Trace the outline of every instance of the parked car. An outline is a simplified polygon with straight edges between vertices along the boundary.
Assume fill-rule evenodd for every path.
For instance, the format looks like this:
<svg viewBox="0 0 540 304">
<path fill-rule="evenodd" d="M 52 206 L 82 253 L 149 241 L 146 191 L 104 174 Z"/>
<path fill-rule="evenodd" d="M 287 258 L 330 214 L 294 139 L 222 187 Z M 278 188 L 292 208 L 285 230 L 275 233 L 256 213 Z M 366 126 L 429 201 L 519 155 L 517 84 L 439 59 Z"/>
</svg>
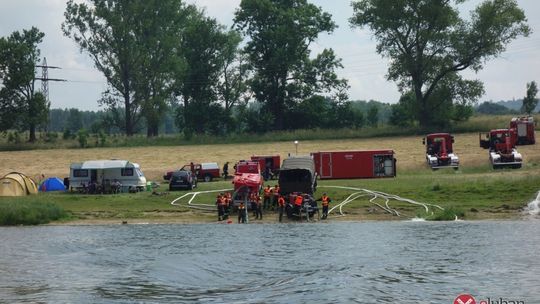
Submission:
<svg viewBox="0 0 540 304">
<path fill-rule="evenodd" d="M 216 178 L 220 178 L 220 170 L 218 164 L 214 162 L 215 163 L 205 163 L 197 164 L 191 163 L 185 165 L 178 170 L 183 171 L 189 171 L 193 172 L 197 179 L 204 180 L 205 182 L 209 182 Z M 174 171 L 169 171 L 162 177 L 166 180 L 170 180 L 171 177 Z"/>
<path fill-rule="evenodd" d="M 172 191 L 179 189 L 185 189 L 190 190 L 194 189 L 197 185 L 197 179 L 194 174 L 190 171 L 186 171 L 180 170 L 172 173 L 170 180 L 169 186 L 169 190 Z"/>
</svg>

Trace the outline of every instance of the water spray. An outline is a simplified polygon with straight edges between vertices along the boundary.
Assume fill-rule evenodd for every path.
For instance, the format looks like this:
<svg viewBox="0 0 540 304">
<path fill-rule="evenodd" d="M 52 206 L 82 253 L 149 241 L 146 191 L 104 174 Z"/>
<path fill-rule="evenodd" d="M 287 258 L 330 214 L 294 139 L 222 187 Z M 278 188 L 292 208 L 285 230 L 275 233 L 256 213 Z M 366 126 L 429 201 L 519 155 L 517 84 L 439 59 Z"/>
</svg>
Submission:
<svg viewBox="0 0 540 304">
<path fill-rule="evenodd" d="M 531 215 L 539 215 L 540 213 L 540 190 L 537 194 L 537 196 L 534 200 L 530 202 L 525 210 L 527 212 Z"/>
</svg>

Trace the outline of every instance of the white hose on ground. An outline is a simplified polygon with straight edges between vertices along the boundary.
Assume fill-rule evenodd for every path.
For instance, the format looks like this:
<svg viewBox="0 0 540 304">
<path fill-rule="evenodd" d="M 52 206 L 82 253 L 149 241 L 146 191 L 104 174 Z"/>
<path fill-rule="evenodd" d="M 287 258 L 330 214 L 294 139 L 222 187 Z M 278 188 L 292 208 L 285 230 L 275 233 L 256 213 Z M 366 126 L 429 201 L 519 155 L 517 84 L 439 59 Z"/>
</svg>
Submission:
<svg viewBox="0 0 540 304">
<path fill-rule="evenodd" d="M 329 214 L 336 209 L 339 208 L 339 213 L 342 217 L 344 215 L 343 211 L 343 207 L 353 201 L 361 197 L 371 196 L 369 202 L 389 213 L 400 217 L 400 213 L 396 210 L 390 207 L 389 202 L 391 199 L 397 201 L 404 202 L 423 207 L 426 213 L 430 212 L 429 211 L 429 207 L 437 208 L 441 210 L 445 210 L 442 207 L 434 204 L 416 202 L 416 201 L 410 199 L 402 198 L 396 195 L 388 194 L 383 192 L 370 190 L 361 188 L 342 186 L 319 186 L 319 188 L 331 188 L 349 190 L 358 191 L 353 193 L 340 203 L 331 208 L 328 212 Z M 377 199 L 384 199 L 385 201 L 384 206 L 376 202 Z"/>
<path fill-rule="evenodd" d="M 343 207 L 361 197 L 371 196 L 369 202 L 387 212 L 393 215 L 400 216 L 400 212 L 389 206 L 390 199 L 398 201 L 404 202 L 423 207 L 426 213 L 429 213 L 429 207 L 437 208 L 441 210 L 445 210 L 441 206 L 433 204 L 417 202 L 413 200 L 400 197 L 396 195 L 388 194 L 383 192 L 370 190 L 361 188 L 342 186 L 319 186 L 319 188 L 331 188 L 356 191 L 348 196 L 345 200 L 337 204 L 328 211 L 328 214 L 339 208 L 339 215 L 344 217 Z M 214 212 L 216 209 L 215 205 L 207 204 L 193 203 L 194 199 L 200 194 L 220 192 L 231 191 L 231 189 L 222 189 L 218 190 L 214 190 L 190 192 L 183 195 L 175 199 L 171 203 L 171 205 L 180 206 L 179 201 L 187 197 L 191 196 L 187 203 L 187 207 L 194 209 Z M 375 201 L 378 199 L 384 199 L 385 201 L 384 206 Z M 246 222 L 247 220 L 247 207 L 246 210 Z"/>
<path fill-rule="evenodd" d="M 176 202 L 178 202 L 184 198 L 187 197 L 191 196 L 191 197 L 187 203 L 187 207 L 194 209 L 202 210 L 207 211 L 213 211 L 217 210 L 215 205 L 207 204 L 201 204 L 193 203 L 193 199 L 200 194 L 211 193 L 220 192 L 231 191 L 231 189 L 222 189 L 220 190 L 213 190 L 203 191 L 189 192 L 175 199 L 171 202 L 171 205 L 177 206 L 181 206 Z"/>
</svg>

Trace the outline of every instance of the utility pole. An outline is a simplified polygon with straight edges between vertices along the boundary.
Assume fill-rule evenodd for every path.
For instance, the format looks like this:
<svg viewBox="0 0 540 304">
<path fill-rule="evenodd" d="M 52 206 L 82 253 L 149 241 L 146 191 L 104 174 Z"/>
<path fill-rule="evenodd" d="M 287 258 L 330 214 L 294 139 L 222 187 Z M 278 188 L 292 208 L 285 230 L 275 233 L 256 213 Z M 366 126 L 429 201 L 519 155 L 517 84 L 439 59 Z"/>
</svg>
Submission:
<svg viewBox="0 0 540 304">
<path fill-rule="evenodd" d="M 35 80 L 40 80 L 42 84 L 42 92 L 45 97 L 47 102 L 49 102 L 49 89 L 48 82 L 51 81 L 57 81 L 64 82 L 68 80 L 63 79 L 48 78 L 48 69 L 61 69 L 60 67 L 54 66 L 49 66 L 48 67 L 46 58 L 44 56 L 44 58 L 41 65 L 36 65 L 36 67 L 38 67 L 42 68 L 42 77 L 36 77 Z"/>
</svg>

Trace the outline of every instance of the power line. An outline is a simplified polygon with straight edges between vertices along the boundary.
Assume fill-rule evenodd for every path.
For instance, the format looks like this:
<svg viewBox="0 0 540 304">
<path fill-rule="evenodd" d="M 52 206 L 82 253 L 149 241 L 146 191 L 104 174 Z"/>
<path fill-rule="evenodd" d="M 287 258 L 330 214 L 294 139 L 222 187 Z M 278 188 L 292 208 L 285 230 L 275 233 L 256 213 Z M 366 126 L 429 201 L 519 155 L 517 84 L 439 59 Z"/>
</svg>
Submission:
<svg viewBox="0 0 540 304">
<path fill-rule="evenodd" d="M 44 57 L 41 65 L 36 65 L 36 67 L 38 67 L 42 68 L 42 77 L 37 77 L 33 79 L 38 80 L 42 81 L 42 92 L 45 97 L 46 101 L 49 102 L 49 87 L 48 82 L 51 81 L 63 82 L 67 81 L 65 79 L 49 78 L 48 75 L 48 69 L 61 69 L 60 67 L 54 66 L 48 66 L 47 62 L 46 57 Z"/>
</svg>

